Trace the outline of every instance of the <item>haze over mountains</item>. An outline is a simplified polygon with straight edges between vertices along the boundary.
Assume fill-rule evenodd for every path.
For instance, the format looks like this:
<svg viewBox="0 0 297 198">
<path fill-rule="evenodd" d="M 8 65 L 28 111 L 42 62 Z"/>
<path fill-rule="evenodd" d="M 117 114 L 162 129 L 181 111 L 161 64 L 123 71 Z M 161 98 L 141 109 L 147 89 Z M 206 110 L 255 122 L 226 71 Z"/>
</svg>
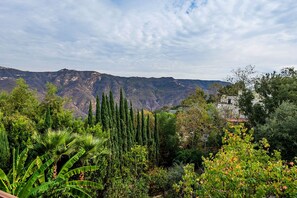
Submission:
<svg viewBox="0 0 297 198">
<path fill-rule="evenodd" d="M 213 83 L 227 84 L 226 82 L 211 80 L 187 80 L 175 79 L 170 77 L 156 78 L 130 77 L 122 77 L 105 74 L 93 71 L 80 71 L 64 69 L 54 72 L 32 72 L 3 67 L 0 67 L 0 90 L 11 91 L 15 85 L 15 80 L 19 78 L 24 78 L 32 89 L 36 89 L 40 97 L 44 96 L 46 89 L 46 83 L 50 82 L 54 84 L 58 87 L 58 95 L 72 99 L 69 106 L 78 115 L 85 115 L 88 110 L 89 102 L 91 100 L 95 108 L 95 99 L 97 95 L 101 96 L 103 92 L 107 93 L 111 90 L 115 98 L 119 99 L 120 90 L 122 87 L 128 100 L 132 102 L 134 107 L 139 109 L 143 108 L 151 110 L 155 110 L 163 107 L 164 106 L 171 106 L 178 105 L 182 99 L 186 97 L 198 87 L 199 87 L 207 91 L 208 87 Z"/>
</svg>

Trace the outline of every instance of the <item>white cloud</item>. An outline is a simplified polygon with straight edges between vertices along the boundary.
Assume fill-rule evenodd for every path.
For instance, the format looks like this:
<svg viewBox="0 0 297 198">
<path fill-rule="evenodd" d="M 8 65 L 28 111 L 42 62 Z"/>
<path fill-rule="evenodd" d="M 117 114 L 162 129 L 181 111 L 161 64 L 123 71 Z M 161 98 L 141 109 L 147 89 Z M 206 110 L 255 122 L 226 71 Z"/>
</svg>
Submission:
<svg viewBox="0 0 297 198">
<path fill-rule="evenodd" d="M 232 68 L 252 64 L 257 66 L 261 71 L 277 69 L 284 65 L 297 65 L 297 57 L 294 53 L 297 49 L 297 2 L 293 0 L 260 0 L 256 1 L 246 0 L 207 0 L 162 0 L 140 1 L 136 0 L 122 1 L 118 0 L 58 1 L 32 0 L 23 1 L 19 0 L 1 0 L 0 7 L 0 65 L 16 67 L 21 69 L 44 70 L 54 70 L 66 67 L 83 70 L 83 69 L 94 70 L 117 75 L 136 76 L 172 76 L 179 78 L 223 79 Z"/>
</svg>

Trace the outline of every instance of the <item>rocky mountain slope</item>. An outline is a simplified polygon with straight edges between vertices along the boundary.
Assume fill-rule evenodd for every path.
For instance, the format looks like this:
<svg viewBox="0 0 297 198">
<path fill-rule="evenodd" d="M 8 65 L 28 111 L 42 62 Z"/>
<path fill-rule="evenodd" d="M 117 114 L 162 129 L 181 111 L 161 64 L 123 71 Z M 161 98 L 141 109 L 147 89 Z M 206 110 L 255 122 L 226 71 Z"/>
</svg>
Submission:
<svg viewBox="0 0 297 198">
<path fill-rule="evenodd" d="M 218 81 L 192 80 L 185 80 L 175 79 L 170 77 L 158 78 L 126 77 L 121 77 L 104 74 L 93 71 L 79 71 L 63 69 L 56 72 L 31 72 L 18 70 L 10 68 L 0 67 L 0 90 L 10 91 L 14 87 L 16 78 L 24 78 L 31 88 L 36 89 L 41 98 L 45 92 L 45 86 L 48 81 L 58 86 L 58 95 L 70 98 L 71 100 L 69 107 L 72 108 L 77 115 L 85 115 L 88 109 L 90 99 L 94 105 L 96 95 L 101 96 L 103 92 L 107 93 L 111 90 L 118 101 L 119 97 L 120 89 L 122 87 L 126 96 L 132 102 L 134 107 L 139 108 L 143 108 L 151 110 L 155 110 L 165 106 L 171 106 L 178 105 L 182 99 L 186 97 L 198 87 L 207 90 L 208 86 L 214 83 L 226 84 L 226 82 Z"/>
</svg>

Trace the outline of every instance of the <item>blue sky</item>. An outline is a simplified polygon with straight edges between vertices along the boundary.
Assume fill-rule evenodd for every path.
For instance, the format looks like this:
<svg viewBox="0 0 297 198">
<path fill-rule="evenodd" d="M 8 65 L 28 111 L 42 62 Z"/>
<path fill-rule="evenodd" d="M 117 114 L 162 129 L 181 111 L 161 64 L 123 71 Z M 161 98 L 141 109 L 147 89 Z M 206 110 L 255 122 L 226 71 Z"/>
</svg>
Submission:
<svg viewBox="0 0 297 198">
<path fill-rule="evenodd" d="M 204 79 L 217 79 L 224 80 L 232 69 L 254 64 L 259 72 L 269 72 L 287 66 L 297 66 L 297 0 L 176 0 L 75 0 L 50 0 L 0 0 L 0 65 L 24 70 L 39 71 L 53 71 L 65 68 L 80 70 L 94 70 L 99 72 L 122 76 L 137 76 L 152 77 L 171 76 L 177 78 Z"/>
</svg>

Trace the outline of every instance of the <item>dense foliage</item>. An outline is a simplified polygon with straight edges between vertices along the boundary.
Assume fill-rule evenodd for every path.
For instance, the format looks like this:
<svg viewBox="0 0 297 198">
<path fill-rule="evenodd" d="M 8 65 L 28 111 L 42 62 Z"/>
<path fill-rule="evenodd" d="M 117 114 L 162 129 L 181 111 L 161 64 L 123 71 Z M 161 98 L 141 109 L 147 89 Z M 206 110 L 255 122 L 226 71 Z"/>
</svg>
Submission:
<svg viewBox="0 0 297 198">
<path fill-rule="evenodd" d="M 120 89 L 120 98 L 114 99 L 112 92 L 104 93 L 88 103 L 89 107 L 86 117 L 75 117 L 70 110 L 64 108 L 68 100 L 57 95 L 57 88 L 53 84 L 47 83 L 47 91 L 43 97 L 37 96 L 35 91 L 31 90 L 23 79 L 17 80 L 15 88 L 9 93 L 0 92 L 0 185 L 0 190 L 22 197 L 148 197 L 152 196 L 169 197 L 293 197 L 297 196 L 296 169 L 293 160 L 296 155 L 296 121 L 297 117 L 296 94 L 296 73 L 294 69 L 284 69 L 280 74 L 274 73 L 250 79 L 249 75 L 253 74 L 253 67 L 248 67 L 244 70 L 236 70 L 237 77 L 233 83 L 223 87 L 214 84 L 207 95 L 199 88 L 181 102 L 178 107 L 151 112 L 144 109 L 136 109 L 125 97 L 125 93 Z M 248 130 L 242 125 L 228 125 L 215 106 L 222 94 L 234 95 L 242 90 L 239 102 L 242 112 L 250 119 L 246 125 L 252 130 Z M 255 89 L 251 87 L 255 81 Z M 281 161 L 281 155 L 286 161 Z"/>
<path fill-rule="evenodd" d="M 297 197 L 297 176 L 296 174 L 297 168 L 292 161 L 287 164 L 282 162 L 279 151 L 275 151 L 269 155 L 269 145 L 266 139 L 262 139 L 260 143 L 253 143 L 253 133 L 240 126 L 231 126 L 231 130 L 226 130 L 223 140 L 224 144 L 220 150 L 215 156 L 211 156 L 203 159 L 204 173 L 200 175 L 195 174 L 193 165 L 189 165 L 185 166 L 185 174 L 180 182 L 174 185 L 175 188 L 181 197 L 193 197 L 194 195 L 200 197 L 267 197 L 271 196 L 282 197 Z"/>
</svg>

